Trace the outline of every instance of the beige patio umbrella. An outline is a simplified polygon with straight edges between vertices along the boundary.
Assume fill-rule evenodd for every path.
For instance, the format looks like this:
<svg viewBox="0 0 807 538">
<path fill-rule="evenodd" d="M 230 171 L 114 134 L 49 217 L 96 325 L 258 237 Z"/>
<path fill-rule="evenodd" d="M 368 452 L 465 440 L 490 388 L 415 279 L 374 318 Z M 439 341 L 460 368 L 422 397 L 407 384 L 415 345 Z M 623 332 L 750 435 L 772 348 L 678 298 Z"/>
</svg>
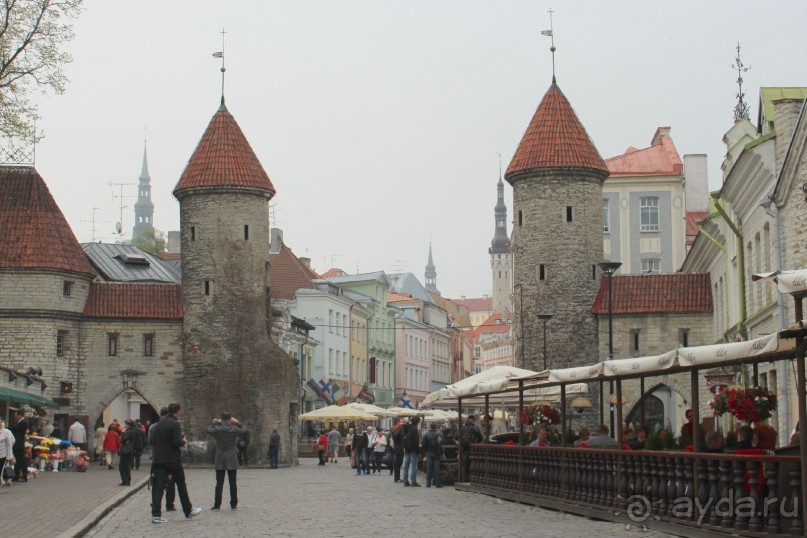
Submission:
<svg viewBox="0 0 807 538">
<path fill-rule="evenodd" d="M 373 415 L 377 417 L 389 417 L 394 416 L 386 409 L 377 406 L 372 404 L 354 402 L 344 406 L 344 407 L 354 409 L 359 411 L 365 413 Z"/>
<path fill-rule="evenodd" d="M 301 420 L 305 420 L 324 421 L 329 420 L 333 421 L 348 420 L 355 420 L 374 421 L 378 419 L 376 416 L 362 411 L 345 406 L 333 405 L 318 409 L 302 414 L 297 417 Z"/>
<path fill-rule="evenodd" d="M 401 417 L 408 417 L 421 416 L 425 415 L 425 410 L 419 410 L 407 408 L 397 407 L 393 407 L 386 410 L 390 415 L 388 416 Z"/>
</svg>

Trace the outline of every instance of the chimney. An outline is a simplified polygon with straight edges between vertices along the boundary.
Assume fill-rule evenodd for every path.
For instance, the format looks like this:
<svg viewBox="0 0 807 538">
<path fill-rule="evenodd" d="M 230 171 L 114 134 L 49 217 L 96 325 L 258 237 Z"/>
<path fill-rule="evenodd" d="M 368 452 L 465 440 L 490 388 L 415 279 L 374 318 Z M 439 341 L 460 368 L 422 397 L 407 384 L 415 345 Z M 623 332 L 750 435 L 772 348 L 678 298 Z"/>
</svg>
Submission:
<svg viewBox="0 0 807 538">
<path fill-rule="evenodd" d="M 311 259 L 307 257 L 299 257 L 298 259 L 306 268 L 311 269 Z"/>
<path fill-rule="evenodd" d="M 776 170 L 778 174 L 791 141 L 794 130 L 803 104 L 803 100 L 797 99 L 781 99 L 773 101 L 774 111 L 774 125 L 776 132 L 775 143 L 776 165 Z"/>
<path fill-rule="evenodd" d="M 275 254 L 279 253 L 283 245 L 283 233 L 282 229 L 276 228 L 271 228 L 270 235 L 270 254 Z"/>
<path fill-rule="evenodd" d="M 653 137 L 651 142 L 651 146 L 655 146 L 661 143 L 661 138 L 670 136 L 671 127 L 667 126 L 665 127 L 658 127 Z"/>
</svg>

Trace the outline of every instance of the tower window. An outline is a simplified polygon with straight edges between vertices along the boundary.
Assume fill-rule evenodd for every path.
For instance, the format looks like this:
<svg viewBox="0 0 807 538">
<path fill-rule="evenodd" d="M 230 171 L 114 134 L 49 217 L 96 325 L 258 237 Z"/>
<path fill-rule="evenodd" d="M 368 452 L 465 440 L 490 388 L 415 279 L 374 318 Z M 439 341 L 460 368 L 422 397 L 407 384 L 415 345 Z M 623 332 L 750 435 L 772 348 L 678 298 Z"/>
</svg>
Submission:
<svg viewBox="0 0 807 538">
<path fill-rule="evenodd" d="M 597 267 L 596 264 L 593 264 L 592 267 L 592 280 L 596 280 L 596 271 Z"/>
<path fill-rule="evenodd" d="M 523 222 L 523 219 L 522 210 L 519 210 L 518 213 L 518 225 L 521 226 L 522 226 Z"/>
<path fill-rule="evenodd" d="M 210 294 L 210 282 L 209 280 L 205 280 L 204 283 L 204 294 L 207 296 L 211 295 Z"/>
<path fill-rule="evenodd" d="M 66 296 L 70 296 L 72 292 L 73 282 L 69 281 L 64 281 L 63 284 L 63 295 Z"/>
<path fill-rule="evenodd" d="M 639 356 L 640 350 L 640 331 L 641 330 L 637 329 L 632 330 L 632 351 L 634 356 Z"/>
<path fill-rule="evenodd" d="M 248 225 L 244 225 L 244 240 L 249 240 L 249 227 Z"/>
<path fill-rule="evenodd" d="M 540 264 L 539 267 L 538 272 L 539 280 L 542 281 L 546 280 L 546 269 L 544 264 Z"/>
<path fill-rule="evenodd" d="M 501 271 L 498 272 L 499 278 L 503 277 L 502 276 L 502 275 Z"/>
<path fill-rule="evenodd" d="M 56 347 L 56 355 L 62 357 L 60 356 L 64 356 L 65 348 L 65 342 L 67 334 L 67 331 L 62 330 L 58 330 L 57 336 Z"/>
<path fill-rule="evenodd" d="M 191 226 L 190 229 L 190 239 L 191 241 L 195 241 L 196 236 L 195 231 L 195 226 Z"/>
<path fill-rule="evenodd" d="M 566 209 L 566 222 L 572 222 L 573 220 L 573 210 L 572 206 L 567 206 Z"/>
<path fill-rule="evenodd" d="M 679 329 L 679 345 L 682 347 L 689 347 L 689 329 Z"/>
<path fill-rule="evenodd" d="M 144 334 L 144 343 L 143 354 L 148 357 L 153 356 L 154 352 L 154 334 Z"/>
<path fill-rule="evenodd" d="M 603 232 L 606 233 L 610 232 L 610 219 L 609 206 L 608 199 L 602 199 L 602 208 L 603 228 Z"/>
<path fill-rule="evenodd" d="M 108 356 L 116 356 L 118 349 L 118 333 L 108 333 Z"/>
</svg>

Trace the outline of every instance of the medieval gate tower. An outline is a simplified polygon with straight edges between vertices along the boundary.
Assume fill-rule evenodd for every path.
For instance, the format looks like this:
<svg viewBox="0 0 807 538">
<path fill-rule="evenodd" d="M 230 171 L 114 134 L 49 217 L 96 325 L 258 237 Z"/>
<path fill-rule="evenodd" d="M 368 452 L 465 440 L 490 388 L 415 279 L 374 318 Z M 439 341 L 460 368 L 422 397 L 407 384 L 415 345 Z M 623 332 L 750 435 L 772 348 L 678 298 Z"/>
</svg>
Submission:
<svg viewBox="0 0 807 538">
<path fill-rule="evenodd" d="M 514 263 L 513 310 L 517 320 L 515 336 L 516 362 L 529 369 L 540 370 L 544 367 L 544 334 L 546 334 L 546 364 L 549 369 L 586 365 L 598 361 L 598 329 L 591 311 L 602 276 L 597 264 L 603 261 L 602 222 L 602 185 L 609 174 L 606 165 L 553 77 L 553 82 L 537 109 L 507 169 L 505 178 L 513 187 L 514 210 L 512 249 Z M 539 315 L 552 315 L 545 331 Z"/>
<path fill-rule="evenodd" d="M 291 358 L 271 342 L 269 334 L 269 252 L 270 236 L 269 201 L 275 193 L 274 187 L 237 123 L 225 106 L 222 97 L 222 104 L 212 119 L 175 187 L 174 194 L 180 204 L 183 322 L 185 377 L 184 412 L 189 439 L 205 440 L 204 429 L 213 417 L 227 410 L 251 428 L 252 445 L 265 448 L 271 428 L 277 428 L 284 439 L 297 439 L 292 429 L 296 423 L 297 377 Z M 296 448 L 290 442 L 281 450 Z"/>
</svg>

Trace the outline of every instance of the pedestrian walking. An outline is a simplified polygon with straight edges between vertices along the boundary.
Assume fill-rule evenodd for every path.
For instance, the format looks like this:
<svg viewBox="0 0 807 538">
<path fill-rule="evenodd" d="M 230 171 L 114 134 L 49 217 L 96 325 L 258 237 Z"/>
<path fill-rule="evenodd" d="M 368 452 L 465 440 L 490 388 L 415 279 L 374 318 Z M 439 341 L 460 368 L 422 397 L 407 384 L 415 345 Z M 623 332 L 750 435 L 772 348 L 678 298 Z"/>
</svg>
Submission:
<svg viewBox="0 0 807 538">
<path fill-rule="evenodd" d="M 441 473 L 441 459 L 443 451 L 443 438 L 437 428 L 437 423 L 431 422 L 429 431 L 424 434 L 422 444 L 422 448 L 426 458 L 426 487 L 431 487 L 432 481 L 437 488 L 442 488 Z"/>
<path fill-rule="evenodd" d="M 12 466 L 15 461 L 13 451 L 13 447 L 15 438 L 11 431 L 5 428 L 4 418 L 0 417 L 0 485 L 7 486 L 11 486 L 14 473 Z"/>
<path fill-rule="evenodd" d="M 68 430 L 68 439 L 73 445 L 82 450 L 86 450 L 87 436 L 85 427 L 77 418 L 73 418 L 73 421 Z"/>
<path fill-rule="evenodd" d="M 365 474 L 369 474 L 369 469 L 367 460 L 365 460 L 366 450 L 369 445 L 369 437 L 366 431 L 359 429 L 357 433 L 355 434 L 353 443 L 354 457 L 356 464 L 357 475 Z"/>
<path fill-rule="evenodd" d="M 404 457 L 403 468 L 404 486 L 420 487 L 416 480 L 417 476 L 417 468 L 419 455 L 420 443 L 418 428 L 420 418 L 416 416 L 411 418 L 409 423 L 405 430 L 404 441 Z"/>
<path fill-rule="evenodd" d="M 96 460 L 100 462 L 99 465 L 103 466 L 105 462 L 104 442 L 107 434 L 107 430 L 103 421 L 101 421 L 99 427 L 96 428 L 95 433 L 95 447 L 94 451 Z"/>
<path fill-rule="evenodd" d="M 271 469 L 278 469 L 278 458 L 280 446 L 280 437 L 277 429 L 273 429 L 269 439 L 268 454 L 269 461 Z"/>
<path fill-rule="evenodd" d="M 120 437 L 117 424 L 113 424 L 108 431 L 104 440 L 104 447 L 106 462 L 108 469 L 113 469 L 114 467 L 117 455 L 120 448 Z"/>
<path fill-rule="evenodd" d="M 354 434 L 354 428 L 349 428 L 348 432 L 345 437 L 345 443 L 344 441 L 345 451 L 347 456 L 353 465 L 353 449 L 352 449 Z"/>
<path fill-rule="evenodd" d="M 131 483 L 131 475 L 132 463 L 134 458 L 135 444 L 138 441 L 137 434 L 134 430 L 134 421 L 128 418 L 124 423 L 124 430 L 120 436 L 120 446 L 118 451 L 119 459 L 119 471 L 121 479 L 120 486 L 129 486 Z"/>
<path fill-rule="evenodd" d="M 339 448 L 339 444 L 341 441 L 341 435 L 339 431 L 334 426 L 328 434 L 328 460 L 333 463 L 338 463 Z"/>
<path fill-rule="evenodd" d="M 236 442 L 237 454 L 238 458 L 238 462 L 240 466 L 248 466 L 248 460 L 247 451 L 250 441 L 249 431 L 244 427 L 244 432 L 240 435 Z"/>
<path fill-rule="evenodd" d="M 377 431 L 371 443 L 372 447 L 373 463 L 373 472 L 379 474 L 381 473 L 382 461 L 383 457 L 387 450 L 388 446 L 388 442 L 386 437 L 382 431 Z"/>
<path fill-rule="evenodd" d="M 161 421 L 157 423 L 153 431 L 154 451 L 153 467 L 152 512 L 152 523 L 166 523 L 166 519 L 162 517 L 161 510 L 162 499 L 168 474 L 172 475 L 177 488 L 185 519 L 191 519 L 201 513 L 201 507 L 193 507 L 189 497 L 182 464 L 180 448 L 187 443 L 178 420 L 181 409 L 180 404 L 176 402 L 171 402 L 168 407 L 168 413 Z"/>
<path fill-rule="evenodd" d="M 318 465 L 325 465 L 326 461 L 326 457 L 325 454 L 327 453 L 328 445 L 328 438 L 324 431 L 320 431 L 320 434 L 317 441 L 317 446 L 319 462 Z"/>
<path fill-rule="evenodd" d="M 167 477 L 164 490 L 166 505 L 166 512 L 171 512 L 176 511 L 175 505 L 176 491 L 176 485 L 173 476 L 169 474 Z M 153 482 L 154 472 L 153 458 L 154 456 L 154 438 L 153 433 L 154 429 L 158 423 L 154 423 L 149 428 L 147 436 L 147 443 L 150 448 L 150 460 L 152 460 L 150 475 Z M 160 410 L 160 422 L 168 415 L 168 408 L 163 406 Z"/>
<path fill-rule="evenodd" d="M 132 428 L 136 438 L 134 445 L 134 451 L 132 461 L 133 468 L 139 471 L 142 454 L 147 444 L 147 442 L 145 430 L 139 419 L 136 419 Z"/>
<path fill-rule="evenodd" d="M 236 418 L 225 412 L 207 428 L 207 433 L 215 439 L 216 447 L 214 465 L 216 477 L 216 481 L 213 506 L 210 510 L 220 510 L 222 499 L 224 476 L 226 471 L 229 485 L 230 505 L 232 510 L 236 510 L 238 502 L 237 491 L 237 471 L 239 464 L 238 460 L 237 441 L 246 433 L 246 429 Z"/>
<path fill-rule="evenodd" d="M 15 415 L 16 421 L 10 430 L 13 435 L 14 439 L 12 447 L 12 454 L 15 461 L 14 474 L 13 482 L 27 483 L 27 471 L 28 463 L 25 451 L 25 438 L 28 427 L 28 424 L 22 412 L 18 410 Z"/>
</svg>

